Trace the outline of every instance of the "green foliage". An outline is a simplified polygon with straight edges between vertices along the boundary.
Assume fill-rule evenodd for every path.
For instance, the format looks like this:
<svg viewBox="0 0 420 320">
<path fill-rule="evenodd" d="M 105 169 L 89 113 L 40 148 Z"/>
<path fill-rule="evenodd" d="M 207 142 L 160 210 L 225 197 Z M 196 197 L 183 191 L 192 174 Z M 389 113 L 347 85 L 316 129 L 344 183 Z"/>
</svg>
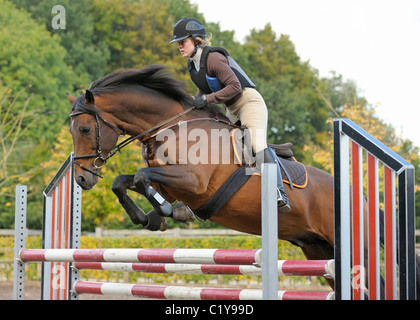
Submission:
<svg viewBox="0 0 420 320">
<path fill-rule="evenodd" d="M 7 94 L 2 101 L 2 112 L 0 116 L 1 122 L 26 114 L 19 126 L 22 133 L 14 144 L 15 148 L 7 161 L 10 174 L 14 177 L 1 187 L 8 189 L 0 195 L 0 206 L 4 208 L 0 222 L 0 227 L 6 227 L 13 219 L 14 185 L 24 182 L 32 182 L 29 198 L 33 201 L 33 194 L 38 193 L 36 200 L 40 202 L 43 190 L 36 183 L 39 178 L 37 168 L 47 155 L 48 145 L 52 145 L 56 134 L 65 122 L 67 111 L 64 107 L 66 103 L 63 98 L 67 89 L 72 87 L 75 78 L 64 61 L 67 52 L 60 45 L 59 37 L 48 32 L 44 26 L 37 23 L 26 11 L 16 8 L 11 2 L 0 0 L 0 65 L 1 89 L 7 88 Z M 8 115 L 6 112 L 9 101 L 13 101 L 13 110 Z M 21 178 L 25 175 L 26 181 L 18 181 L 17 177 Z M 11 139 L 6 144 L 11 145 Z M 31 181 L 31 177 L 36 177 Z M 41 203 L 38 208 L 42 207 Z"/>
<path fill-rule="evenodd" d="M 325 122 L 333 115 L 325 105 L 316 89 L 320 82 L 316 70 L 313 70 L 307 62 L 302 62 L 296 52 L 294 45 L 286 34 L 277 36 L 268 23 L 263 30 L 252 30 L 243 46 L 244 51 L 247 52 L 249 63 L 249 75 L 256 80 L 257 87 L 264 98 L 269 112 L 268 141 L 272 143 L 284 143 L 290 141 L 294 144 L 294 155 L 301 161 L 306 162 L 310 160 L 310 155 L 303 151 L 304 146 L 312 141 L 321 145 L 328 137 L 324 134 L 319 134 L 329 129 Z"/>
<path fill-rule="evenodd" d="M 175 22 L 185 16 L 198 18 L 203 22 L 208 33 L 213 35 L 212 45 L 225 47 L 256 84 L 265 99 L 269 111 L 268 142 L 273 143 L 294 142 L 293 152 L 299 161 L 328 170 L 332 167 L 331 130 L 331 117 L 347 116 L 387 144 L 419 168 L 418 149 L 411 141 L 398 139 L 393 128 L 382 123 L 355 84 L 334 73 L 329 78 L 321 78 L 309 63 L 301 60 L 290 37 L 284 34 L 277 35 L 269 23 L 261 30 L 253 29 L 242 44 L 234 40 L 234 32 L 229 30 L 222 31 L 219 24 L 206 21 L 205 16 L 188 0 L 63 0 L 59 3 L 66 8 L 66 29 L 53 29 L 51 22 L 54 16 L 50 9 L 58 3 L 52 0 L 0 0 L 0 96 L 5 97 L 1 102 L 1 120 L 23 119 L 19 137 L 16 141 L 4 139 L 4 146 L 14 146 L 13 152 L 2 162 L 1 166 L 7 169 L 7 182 L 3 170 L 0 183 L 0 227 L 9 227 L 13 222 L 14 185 L 25 182 L 29 189 L 29 228 L 41 228 L 42 189 L 73 148 L 67 131 L 70 106 L 65 96 L 66 90 L 76 96 L 94 80 L 109 72 L 122 68 L 140 68 L 152 63 L 167 64 L 175 77 L 185 81 L 190 94 L 195 94 L 196 89 L 189 77 L 186 60 L 181 57 L 175 44 L 169 44 Z M 110 189 L 113 177 L 122 173 L 134 173 L 143 165 L 139 146 L 132 145 L 110 161 L 104 169 L 105 178 L 92 191 L 84 193 L 84 227 L 92 231 L 95 226 L 133 228 Z M 132 197 L 147 211 L 151 205 L 137 194 Z M 208 226 L 208 223 L 194 223 L 188 227 Z M 420 185 L 420 175 L 416 174 L 416 186 Z M 420 207 L 420 197 L 417 197 L 417 207 Z"/>
<path fill-rule="evenodd" d="M 39 143 L 43 137 L 51 140 L 59 130 L 64 121 L 65 115 L 63 108 L 64 103 L 62 98 L 74 79 L 69 67 L 65 64 L 64 59 L 66 52 L 60 45 L 58 36 L 50 34 L 45 27 L 36 23 L 26 11 L 16 9 L 9 1 L 1 0 L 0 5 L 2 9 L 0 13 L 0 62 L 1 78 L 5 86 L 17 93 L 23 88 L 28 87 L 23 97 L 33 96 L 29 105 L 29 110 L 39 110 L 44 116 L 38 119 L 37 126 L 28 131 L 27 138 Z"/>
<path fill-rule="evenodd" d="M 104 75 L 110 56 L 109 48 L 103 40 L 97 37 L 94 26 L 94 17 L 90 11 L 95 9 L 91 7 L 91 0 L 63 0 L 58 2 L 50 0 L 39 1 L 27 0 L 15 0 L 14 2 L 19 8 L 27 10 L 31 15 L 40 25 L 44 25 L 47 30 L 58 38 L 61 45 L 67 53 L 64 58 L 65 63 L 72 69 L 73 76 L 78 78 L 75 88 L 92 81 Z M 65 9 L 66 25 L 66 29 L 54 29 L 52 26 L 52 19 L 56 14 L 52 12 L 52 8 L 58 4 L 62 5 Z M 71 90 L 70 86 L 65 90 Z"/>
</svg>

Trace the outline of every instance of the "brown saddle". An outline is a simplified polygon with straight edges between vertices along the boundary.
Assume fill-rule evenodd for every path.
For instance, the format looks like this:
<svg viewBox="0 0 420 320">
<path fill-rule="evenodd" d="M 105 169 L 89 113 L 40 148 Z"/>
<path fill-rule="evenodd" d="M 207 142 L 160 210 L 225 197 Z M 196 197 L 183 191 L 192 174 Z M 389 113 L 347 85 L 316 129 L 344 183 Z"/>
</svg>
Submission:
<svg viewBox="0 0 420 320">
<path fill-rule="evenodd" d="M 308 177 L 306 169 L 304 165 L 296 160 L 293 156 L 293 152 L 291 148 L 293 144 L 289 142 L 284 144 L 269 144 L 268 147 L 271 147 L 275 152 L 278 157 L 279 162 L 283 179 L 283 182 L 289 184 L 291 188 L 295 187 L 300 188 L 306 188 L 308 181 Z M 252 154 L 252 147 L 248 137 L 239 129 L 232 130 L 232 143 L 234 148 L 236 159 L 241 165 L 247 165 L 252 167 L 255 160 Z"/>
</svg>

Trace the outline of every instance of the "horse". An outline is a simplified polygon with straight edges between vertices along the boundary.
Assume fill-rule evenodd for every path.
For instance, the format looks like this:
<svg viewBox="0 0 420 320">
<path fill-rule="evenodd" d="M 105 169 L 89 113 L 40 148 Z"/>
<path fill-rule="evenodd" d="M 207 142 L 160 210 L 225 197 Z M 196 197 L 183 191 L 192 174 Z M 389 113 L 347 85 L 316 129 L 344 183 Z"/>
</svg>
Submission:
<svg viewBox="0 0 420 320">
<path fill-rule="evenodd" d="M 72 135 L 74 148 L 75 178 L 83 190 L 90 190 L 98 183 L 101 169 L 105 162 L 132 141 L 139 141 L 142 145 L 142 155 L 147 166 L 139 169 L 135 174 L 122 174 L 115 178 L 112 188 L 122 206 L 134 222 L 152 230 L 164 230 L 167 217 L 191 222 L 191 212 L 198 212 L 241 167 L 248 167 L 235 159 L 235 148 L 233 142 L 210 143 L 197 133 L 203 133 L 209 137 L 215 132 L 226 132 L 230 134 L 238 127 L 229 122 L 217 106 L 213 105 L 200 109 L 194 107 L 192 98 L 187 92 L 183 82 L 172 77 L 166 67 L 159 65 L 151 65 L 140 69 L 124 69 L 109 74 L 93 82 L 90 88 L 76 98 L 67 93 L 68 99 L 72 104 L 70 131 Z M 290 212 L 278 212 L 278 238 L 292 243 L 300 248 L 308 260 L 334 259 L 334 231 L 333 178 L 331 174 L 312 166 L 304 165 L 308 181 L 304 188 L 285 188 L 291 204 Z M 227 228 L 254 235 L 261 235 L 261 175 L 251 170 L 242 183 L 214 213 L 205 218 Z M 138 192 L 150 201 L 154 209 L 147 214 L 128 196 L 127 190 Z M 129 135 L 128 139 L 117 145 L 120 135 Z M 228 185 L 225 189 L 230 192 L 232 186 Z M 328 280 L 332 288 L 334 280 Z"/>
</svg>

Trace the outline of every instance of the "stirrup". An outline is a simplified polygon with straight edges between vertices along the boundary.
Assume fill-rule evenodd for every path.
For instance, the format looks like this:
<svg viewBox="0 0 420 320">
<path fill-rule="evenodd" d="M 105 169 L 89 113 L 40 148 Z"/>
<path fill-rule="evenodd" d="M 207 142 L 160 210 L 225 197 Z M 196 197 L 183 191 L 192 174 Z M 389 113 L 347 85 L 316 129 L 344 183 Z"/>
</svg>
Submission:
<svg viewBox="0 0 420 320">
<path fill-rule="evenodd" d="M 277 190 L 277 196 L 278 208 L 279 208 L 281 212 L 288 212 L 291 210 L 290 206 L 289 201 L 285 193 L 283 194 L 278 188 Z"/>
</svg>

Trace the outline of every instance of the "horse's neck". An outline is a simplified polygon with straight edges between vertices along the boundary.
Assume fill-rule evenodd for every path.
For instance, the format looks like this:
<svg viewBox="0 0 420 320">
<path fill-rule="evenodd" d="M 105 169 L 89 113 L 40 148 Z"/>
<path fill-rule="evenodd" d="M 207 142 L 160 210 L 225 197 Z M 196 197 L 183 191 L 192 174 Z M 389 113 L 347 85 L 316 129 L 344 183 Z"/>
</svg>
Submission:
<svg viewBox="0 0 420 320">
<path fill-rule="evenodd" d="M 163 96 L 152 96 L 141 94 L 134 92 L 128 92 L 123 94 L 119 100 L 108 105 L 107 111 L 114 117 L 118 127 L 128 134 L 131 135 L 137 135 L 156 126 L 166 120 L 183 111 L 182 106 L 178 103 Z"/>
</svg>

